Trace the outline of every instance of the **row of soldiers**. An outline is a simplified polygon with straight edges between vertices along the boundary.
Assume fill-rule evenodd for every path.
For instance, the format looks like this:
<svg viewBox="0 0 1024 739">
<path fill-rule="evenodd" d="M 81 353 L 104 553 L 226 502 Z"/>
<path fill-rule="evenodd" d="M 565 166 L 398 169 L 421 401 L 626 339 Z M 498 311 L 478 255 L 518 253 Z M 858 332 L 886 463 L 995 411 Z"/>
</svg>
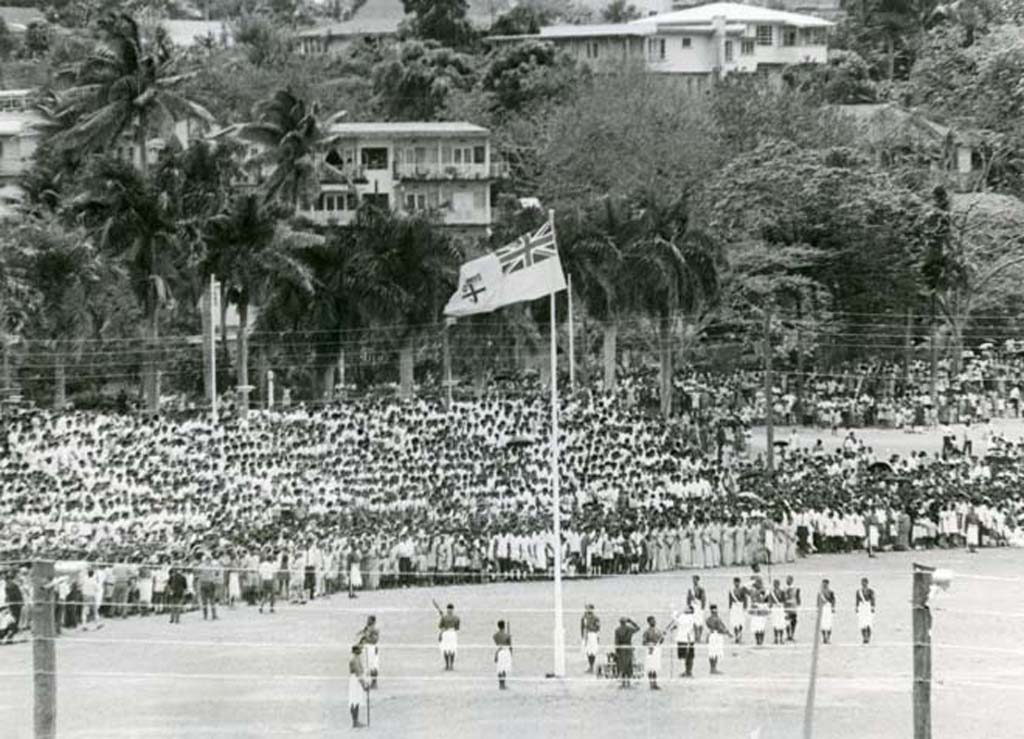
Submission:
<svg viewBox="0 0 1024 739">
<path fill-rule="evenodd" d="M 663 643 L 673 633 L 678 657 L 684 668 L 681 677 L 692 678 L 696 644 L 707 642 L 710 675 L 722 674 L 718 666 L 725 653 L 726 638 L 741 644 L 748 621 L 757 646 L 764 645 L 766 629 L 770 622 L 776 645 L 795 641 L 801 595 L 792 576 L 787 576 L 785 586 L 776 578 L 769 589 L 756 569 L 748 586 L 737 576 L 729 593 L 728 626 L 714 603 L 710 604 L 699 575 L 695 575 L 687 593 L 683 610 L 675 613 L 665 629 L 659 628 L 655 616 L 648 616 L 642 636 L 644 651 L 643 669 L 652 690 L 660 690 L 657 680 L 661 669 Z M 357 637 L 349 664 L 349 706 L 354 727 L 360 727 L 359 714 L 368 691 L 377 688 L 380 664 L 379 649 L 380 634 L 375 616 L 371 615 Z M 634 674 L 632 638 L 642 628 L 630 618 L 623 616 L 614 632 L 614 672 L 622 687 L 629 687 Z M 461 620 L 450 602 L 443 611 L 434 603 L 439 614 L 438 641 L 446 672 L 454 671 Z M 602 670 L 596 663 L 600 650 L 601 621 L 592 603 L 587 603 L 580 621 L 581 649 L 587 660 L 587 673 L 593 674 Z M 495 647 L 494 662 L 499 689 L 504 690 L 512 670 L 512 636 L 505 620 L 498 620 L 492 639 Z M 877 598 L 867 578 L 863 578 L 853 600 L 864 645 L 870 643 Z M 821 613 L 820 630 L 823 644 L 830 644 L 837 599 L 828 579 L 823 579 L 815 603 Z"/>
</svg>

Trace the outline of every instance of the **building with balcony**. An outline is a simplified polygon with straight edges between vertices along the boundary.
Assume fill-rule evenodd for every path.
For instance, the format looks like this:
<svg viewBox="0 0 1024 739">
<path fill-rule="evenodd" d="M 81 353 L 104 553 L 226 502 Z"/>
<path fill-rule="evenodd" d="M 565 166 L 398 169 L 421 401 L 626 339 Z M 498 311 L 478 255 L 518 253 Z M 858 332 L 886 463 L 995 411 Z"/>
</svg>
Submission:
<svg viewBox="0 0 1024 739">
<path fill-rule="evenodd" d="M 826 63 L 828 50 L 828 33 L 833 24 L 819 17 L 736 3 L 711 3 L 704 5 L 663 13 L 620 24 L 550 26 L 542 28 L 538 34 L 489 37 L 490 43 L 516 43 L 528 38 L 551 42 L 599 71 L 603 67 L 620 67 L 624 63 L 640 63 L 651 73 L 672 74 L 686 78 L 688 88 L 701 90 L 718 78 L 733 73 L 756 73 L 776 77 L 786 65 L 805 62 Z"/>
<path fill-rule="evenodd" d="M 360 205 L 369 203 L 403 214 L 430 213 L 436 216 L 441 224 L 457 232 L 469 235 L 485 235 L 491 224 L 491 184 L 505 174 L 504 164 L 492 155 L 489 130 L 466 122 L 368 122 L 334 124 L 330 130 L 337 140 L 324 157 L 334 175 L 322 178 L 320 196 L 305 215 L 317 223 L 344 225 L 351 222 Z"/>
</svg>

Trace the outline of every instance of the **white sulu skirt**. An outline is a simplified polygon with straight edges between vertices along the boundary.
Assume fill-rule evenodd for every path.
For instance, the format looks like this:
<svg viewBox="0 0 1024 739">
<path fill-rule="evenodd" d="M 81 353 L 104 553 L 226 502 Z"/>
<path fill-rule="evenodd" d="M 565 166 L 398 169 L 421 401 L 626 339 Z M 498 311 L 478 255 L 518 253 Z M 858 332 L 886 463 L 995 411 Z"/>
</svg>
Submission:
<svg viewBox="0 0 1024 739">
<path fill-rule="evenodd" d="M 730 628 L 734 629 L 743 627 L 745 625 L 746 611 L 741 603 L 734 603 L 729 610 L 729 620 Z"/>
<path fill-rule="evenodd" d="M 583 651 L 586 656 L 597 656 L 599 651 L 599 641 L 598 632 L 587 632 L 583 645 Z"/>
<path fill-rule="evenodd" d="M 506 647 L 500 647 L 497 653 L 496 668 L 496 673 L 499 675 L 509 675 L 512 669 L 512 654 L 510 649 Z"/>
<path fill-rule="evenodd" d="M 440 649 L 443 654 L 456 654 L 458 645 L 458 632 L 453 629 L 447 629 L 441 632 Z"/>
<path fill-rule="evenodd" d="M 765 633 L 767 622 L 767 617 L 761 612 L 756 612 L 751 614 L 750 619 L 750 627 L 752 632 L 757 633 Z"/>
<path fill-rule="evenodd" d="M 359 565 L 354 563 L 350 568 L 349 579 L 353 589 L 359 589 L 363 587 L 363 580 Z"/>
<path fill-rule="evenodd" d="M 874 615 L 870 603 L 861 603 L 857 608 L 858 629 L 872 628 L 873 626 Z"/>
<path fill-rule="evenodd" d="M 820 627 L 822 631 L 830 631 L 833 629 L 834 613 L 832 607 L 827 605 L 823 607 L 821 617 L 821 623 Z"/>
<path fill-rule="evenodd" d="M 350 674 L 348 690 L 348 699 L 350 708 L 357 707 L 363 707 L 365 704 L 365 691 L 359 678 L 355 675 Z"/>
<path fill-rule="evenodd" d="M 724 657 L 725 649 L 725 640 L 722 634 L 716 632 L 709 635 L 708 642 L 708 655 L 709 659 L 720 659 Z"/>
<path fill-rule="evenodd" d="M 380 667 L 379 649 L 377 645 L 366 645 L 365 650 L 366 650 L 367 668 L 370 671 L 379 671 Z"/>
<path fill-rule="evenodd" d="M 228 587 L 228 593 L 230 598 L 236 600 L 241 600 L 241 594 L 239 572 L 232 572 L 229 574 Z"/>
<path fill-rule="evenodd" d="M 660 666 L 662 659 L 662 647 L 659 645 L 653 645 L 647 647 L 644 659 L 644 668 L 645 672 L 659 672 Z"/>
<path fill-rule="evenodd" d="M 786 627 L 786 618 L 785 609 L 780 605 L 771 607 L 771 624 L 773 630 L 784 630 Z"/>
</svg>

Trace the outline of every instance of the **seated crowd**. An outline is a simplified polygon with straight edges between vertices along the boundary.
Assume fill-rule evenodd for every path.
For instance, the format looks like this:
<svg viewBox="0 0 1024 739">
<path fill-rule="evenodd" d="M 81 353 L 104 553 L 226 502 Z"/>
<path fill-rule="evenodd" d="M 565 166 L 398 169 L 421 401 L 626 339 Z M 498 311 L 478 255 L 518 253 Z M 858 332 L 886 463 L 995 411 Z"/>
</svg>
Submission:
<svg viewBox="0 0 1024 739">
<path fill-rule="evenodd" d="M 54 579 L 65 626 L 192 602 L 216 610 L 216 604 L 286 599 L 299 603 L 334 591 L 416 584 L 547 577 L 555 564 L 550 522 L 549 404 L 543 394 L 456 402 L 449 410 L 436 401 L 355 400 L 314 409 L 291 407 L 214 424 L 204 417 L 159 418 L 119 414 L 31 411 L 6 420 L 0 471 L 0 563 L 8 563 L 0 608 L 18 629 L 27 617 L 26 562 L 43 557 L 76 563 Z M 903 458 L 880 459 L 851 432 L 840 445 L 805 447 L 795 434 L 776 460 L 775 475 L 765 476 L 762 457 L 751 459 L 742 426 L 729 424 L 733 410 L 683 414 L 683 421 L 664 422 L 618 394 L 585 392 L 563 399 L 560 424 L 560 474 L 564 528 L 562 559 L 570 577 L 787 561 L 815 551 L 1022 544 L 1024 445 L 993 437 L 964 453 L 925 451 Z"/>
</svg>

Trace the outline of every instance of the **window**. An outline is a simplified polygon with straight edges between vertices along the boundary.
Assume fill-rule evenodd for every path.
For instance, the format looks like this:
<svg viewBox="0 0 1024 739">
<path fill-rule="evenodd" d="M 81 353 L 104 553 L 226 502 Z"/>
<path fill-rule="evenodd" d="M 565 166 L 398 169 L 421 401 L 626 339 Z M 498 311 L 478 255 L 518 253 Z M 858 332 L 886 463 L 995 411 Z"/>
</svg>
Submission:
<svg viewBox="0 0 1024 739">
<path fill-rule="evenodd" d="M 427 201 L 425 193 L 408 193 L 405 197 L 405 207 L 408 212 L 412 212 L 425 210 L 427 206 Z"/>
<path fill-rule="evenodd" d="M 692 40 L 691 37 L 685 36 L 681 38 L 681 44 L 682 48 L 687 49 L 691 48 L 692 44 Z"/>
<path fill-rule="evenodd" d="M 810 30 L 810 45 L 823 46 L 827 44 L 827 28 L 814 28 Z"/>
<path fill-rule="evenodd" d="M 365 148 L 361 150 L 361 163 L 364 168 L 368 170 L 386 170 L 388 167 L 388 149 L 383 147 L 377 148 Z"/>
<path fill-rule="evenodd" d="M 649 61 L 661 61 L 665 59 L 665 40 L 662 38 L 652 38 L 648 40 L 647 49 Z"/>
<path fill-rule="evenodd" d="M 793 28 L 784 28 L 782 36 L 782 45 L 785 47 L 797 46 L 797 29 Z"/>
<path fill-rule="evenodd" d="M 387 210 L 390 208 L 389 201 L 389 196 L 386 194 L 367 193 L 362 195 L 363 204 L 383 210 Z"/>
<path fill-rule="evenodd" d="M 481 189 L 478 189 L 473 192 L 473 206 L 475 211 L 481 211 L 485 209 L 486 205 L 486 195 L 485 191 Z"/>
<path fill-rule="evenodd" d="M 317 211 L 335 212 L 346 210 L 346 195 L 343 193 L 322 193 L 314 206 Z"/>
<path fill-rule="evenodd" d="M 754 54 L 755 50 L 755 44 L 754 40 L 749 39 L 745 39 L 741 41 L 741 55 L 745 56 L 749 56 Z"/>
<path fill-rule="evenodd" d="M 485 164 L 486 158 L 486 151 L 484 146 L 477 146 L 473 148 L 473 160 L 474 164 Z"/>
<path fill-rule="evenodd" d="M 724 46 L 724 55 L 726 64 L 734 61 L 734 47 L 733 42 L 726 40 Z"/>
<path fill-rule="evenodd" d="M 598 41 L 586 41 L 585 52 L 586 58 L 590 59 L 594 59 L 598 58 L 600 46 Z"/>
<path fill-rule="evenodd" d="M 773 46 L 773 27 L 769 25 L 758 25 L 756 28 L 756 43 L 760 46 Z"/>
<path fill-rule="evenodd" d="M 356 194 L 351 192 L 345 194 L 346 209 L 350 211 L 354 211 L 358 209 L 358 198 Z"/>
</svg>

